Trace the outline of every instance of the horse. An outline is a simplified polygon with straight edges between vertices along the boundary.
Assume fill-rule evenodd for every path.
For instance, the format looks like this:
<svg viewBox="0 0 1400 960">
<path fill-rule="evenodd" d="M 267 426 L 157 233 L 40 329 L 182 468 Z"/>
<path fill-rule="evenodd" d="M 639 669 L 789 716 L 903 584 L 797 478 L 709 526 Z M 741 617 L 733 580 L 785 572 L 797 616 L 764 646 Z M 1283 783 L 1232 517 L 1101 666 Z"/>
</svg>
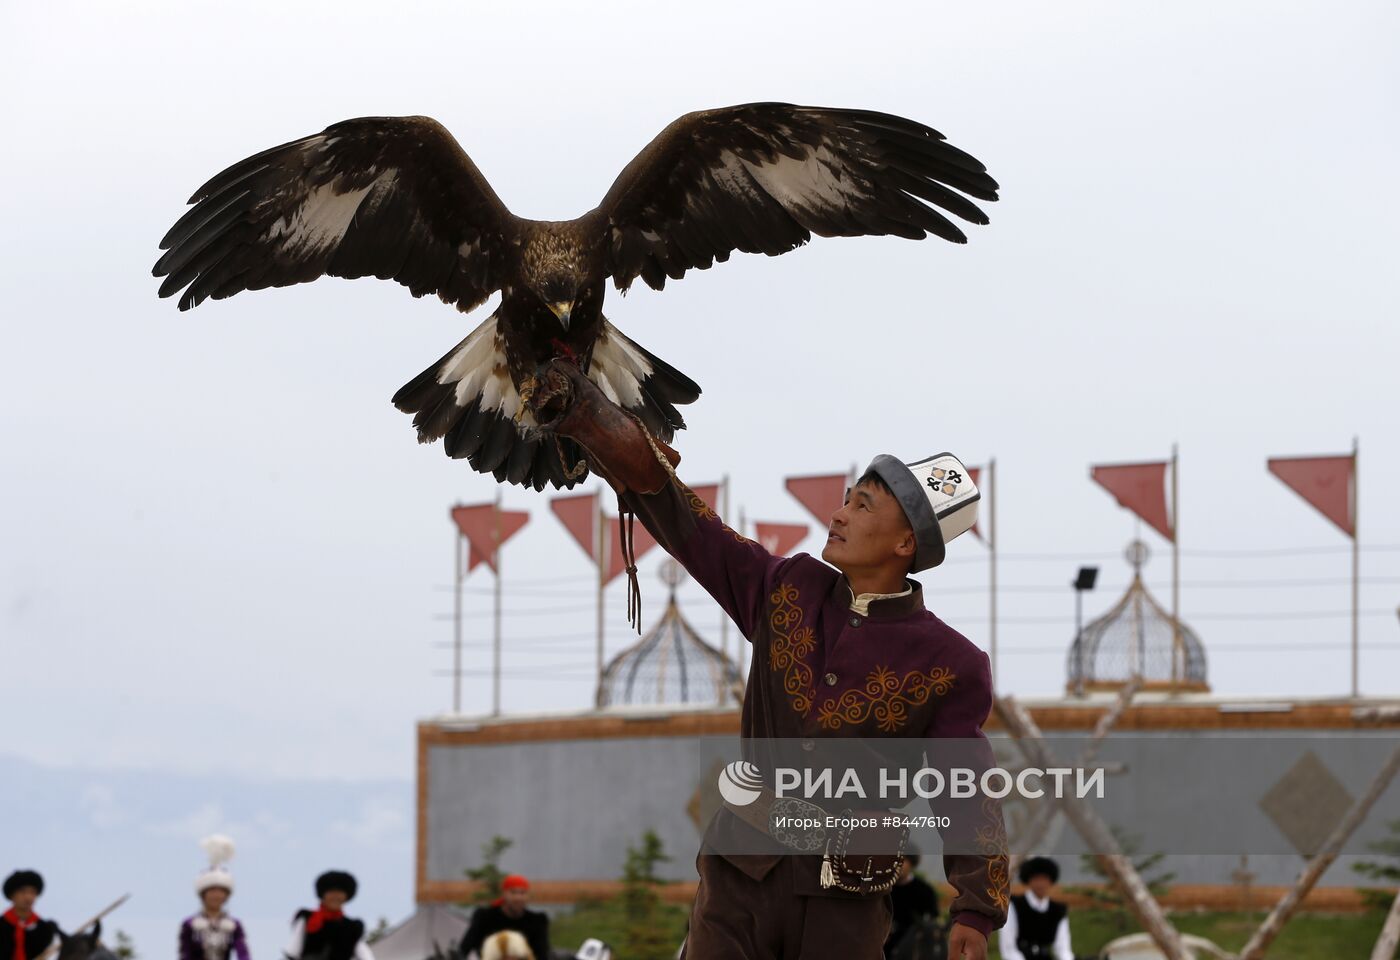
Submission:
<svg viewBox="0 0 1400 960">
<path fill-rule="evenodd" d="M 91 925 L 90 932 L 64 935 L 55 960 L 118 960 L 115 954 L 101 943 L 101 922 L 98 921 Z"/>
</svg>

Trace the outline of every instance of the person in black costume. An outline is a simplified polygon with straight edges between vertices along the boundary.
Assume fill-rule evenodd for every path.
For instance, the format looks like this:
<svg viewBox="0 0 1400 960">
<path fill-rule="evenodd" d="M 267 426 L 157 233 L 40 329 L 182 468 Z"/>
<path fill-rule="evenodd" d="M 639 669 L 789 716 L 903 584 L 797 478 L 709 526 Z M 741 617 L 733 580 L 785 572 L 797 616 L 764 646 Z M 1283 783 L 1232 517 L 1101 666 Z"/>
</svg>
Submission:
<svg viewBox="0 0 1400 960">
<path fill-rule="evenodd" d="M 1000 933 L 1000 949 L 1003 960 L 1075 960 L 1071 947 L 1067 904 L 1049 899 L 1051 891 L 1059 877 L 1059 866 L 1054 860 L 1044 857 L 1031 857 L 1020 866 L 1019 877 L 1027 889 L 1011 897 L 1007 921 Z"/>
<path fill-rule="evenodd" d="M 28 869 L 14 871 L 3 883 L 3 895 L 12 904 L 0 917 L 0 960 L 35 960 L 53 941 L 55 937 L 63 937 L 62 933 L 54 921 L 42 919 L 34 910 L 35 901 L 43 892 L 44 882 L 40 874 Z"/>
<path fill-rule="evenodd" d="M 362 921 L 344 916 L 343 907 L 357 893 L 357 882 L 352 875 L 343 871 L 328 871 L 316 879 L 315 890 L 321 904 L 315 911 L 302 909 L 295 915 L 291 941 L 285 951 L 286 956 L 294 960 L 373 960 L 373 954 L 364 939 L 365 928 Z"/>
</svg>

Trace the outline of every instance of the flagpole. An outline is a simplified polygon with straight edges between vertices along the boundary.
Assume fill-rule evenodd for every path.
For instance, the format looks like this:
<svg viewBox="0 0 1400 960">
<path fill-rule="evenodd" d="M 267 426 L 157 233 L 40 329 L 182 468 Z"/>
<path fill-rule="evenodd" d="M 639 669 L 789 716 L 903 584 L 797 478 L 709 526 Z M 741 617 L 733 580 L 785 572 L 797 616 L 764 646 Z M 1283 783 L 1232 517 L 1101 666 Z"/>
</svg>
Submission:
<svg viewBox="0 0 1400 960">
<path fill-rule="evenodd" d="M 721 517 L 723 522 L 728 522 L 730 505 L 729 492 L 729 475 L 725 474 L 722 478 Z M 722 654 L 727 656 L 728 644 L 728 634 L 729 618 L 721 607 L 720 614 L 720 649 Z M 741 519 L 738 534 L 743 535 Z"/>
<path fill-rule="evenodd" d="M 996 524 L 995 457 L 988 461 L 989 530 L 988 535 L 990 552 L 990 654 L 993 689 L 996 690 L 997 666 L 997 582 L 996 543 L 997 529 Z"/>
<path fill-rule="evenodd" d="M 736 647 L 734 660 L 741 682 L 747 680 L 748 657 L 743 655 L 743 643 L 745 638 L 739 635 L 736 639 Z M 746 537 L 747 522 L 744 509 L 740 506 L 739 513 L 739 525 L 738 532 Z"/>
<path fill-rule="evenodd" d="M 453 713 L 459 715 L 461 711 L 461 702 L 462 600 L 463 567 L 462 556 L 462 546 L 463 536 L 459 529 L 454 529 L 454 590 L 453 689 Z"/>
<path fill-rule="evenodd" d="M 1359 490 L 1359 437 L 1353 436 L 1353 461 L 1351 475 L 1351 521 L 1353 546 L 1352 556 L 1352 698 L 1359 698 L 1359 528 L 1358 524 Z"/>
<path fill-rule="evenodd" d="M 498 716 L 500 711 L 501 663 L 501 519 L 501 501 L 500 490 L 498 485 L 493 510 L 493 524 L 492 543 L 494 576 L 493 635 L 493 716 Z"/>
<path fill-rule="evenodd" d="M 604 606 L 606 578 L 606 571 L 608 562 L 602 494 L 601 489 L 595 497 L 596 508 L 594 520 L 596 557 L 598 570 L 598 582 L 596 616 L 596 651 L 597 691 L 601 691 L 604 667 Z"/>
<path fill-rule="evenodd" d="M 1178 454 L 1177 443 L 1172 444 L 1172 483 L 1171 487 L 1172 509 L 1172 591 L 1173 648 L 1172 678 L 1175 683 L 1182 679 L 1182 646 L 1180 626 L 1179 595 L 1179 539 Z"/>
</svg>

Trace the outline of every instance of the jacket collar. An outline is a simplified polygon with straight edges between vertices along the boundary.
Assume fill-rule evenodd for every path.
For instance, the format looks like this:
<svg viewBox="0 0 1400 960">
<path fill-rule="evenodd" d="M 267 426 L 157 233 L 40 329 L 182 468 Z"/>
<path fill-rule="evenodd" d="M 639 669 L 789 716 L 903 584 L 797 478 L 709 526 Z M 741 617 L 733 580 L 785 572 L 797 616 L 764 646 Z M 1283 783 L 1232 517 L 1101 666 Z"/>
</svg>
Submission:
<svg viewBox="0 0 1400 960">
<path fill-rule="evenodd" d="M 1044 912 L 1050 907 L 1050 901 L 1048 897 L 1043 899 L 1038 896 L 1028 887 L 1024 892 L 1025 900 L 1031 908 L 1038 912 Z"/>
<path fill-rule="evenodd" d="M 892 595 L 883 595 L 869 601 L 866 619 L 879 621 L 902 619 L 921 612 L 925 609 L 923 601 L 922 586 L 918 581 L 906 578 L 907 593 Z M 846 577 L 843 573 L 838 577 L 833 593 L 843 608 L 849 610 L 855 596 Z"/>
</svg>

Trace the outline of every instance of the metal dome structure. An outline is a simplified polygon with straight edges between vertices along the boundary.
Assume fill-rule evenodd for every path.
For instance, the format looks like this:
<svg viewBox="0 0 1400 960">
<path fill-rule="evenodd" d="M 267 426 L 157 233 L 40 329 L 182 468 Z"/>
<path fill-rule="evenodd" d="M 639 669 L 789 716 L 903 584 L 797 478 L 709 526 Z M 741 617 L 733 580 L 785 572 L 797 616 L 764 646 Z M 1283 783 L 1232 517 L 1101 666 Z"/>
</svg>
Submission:
<svg viewBox="0 0 1400 960">
<path fill-rule="evenodd" d="M 704 641 L 682 615 L 676 600 L 676 590 L 686 575 L 674 560 L 668 560 L 662 567 L 661 578 L 670 591 L 666 609 L 661 619 L 635 644 L 616 655 L 605 668 L 596 693 L 596 706 L 683 704 L 720 704 L 739 701 L 741 687 L 739 670 L 727 656 Z"/>
<path fill-rule="evenodd" d="M 1150 554 L 1142 541 L 1132 541 L 1125 551 L 1125 557 L 1134 570 L 1133 579 L 1124 595 L 1107 613 L 1084 626 L 1069 650 L 1067 690 L 1078 695 L 1088 691 L 1120 689 L 1135 677 L 1141 678 L 1143 690 L 1188 691 L 1208 691 L 1205 651 L 1197 634 L 1184 623 L 1175 620 L 1148 591 L 1140 573 Z"/>
</svg>

